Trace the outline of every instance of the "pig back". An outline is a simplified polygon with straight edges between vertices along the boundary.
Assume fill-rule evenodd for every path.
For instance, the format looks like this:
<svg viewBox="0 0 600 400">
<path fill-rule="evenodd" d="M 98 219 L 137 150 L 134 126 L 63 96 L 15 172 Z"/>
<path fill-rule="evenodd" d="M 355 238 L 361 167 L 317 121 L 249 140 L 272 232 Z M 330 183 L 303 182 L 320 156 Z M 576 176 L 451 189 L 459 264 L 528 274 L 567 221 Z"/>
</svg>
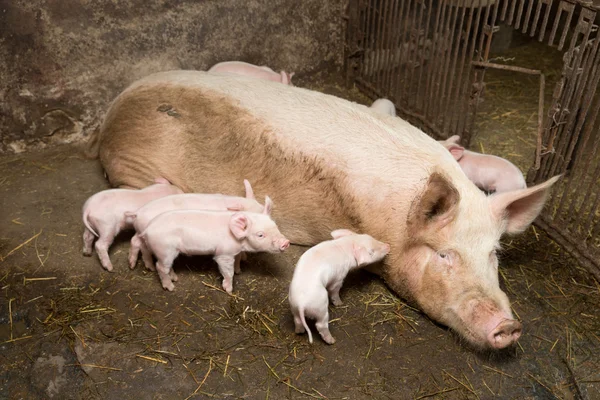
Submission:
<svg viewBox="0 0 600 400">
<path fill-rule="evenodd" d="M 238 182 L 245 178 L 252 182 L 257 196 L 270 195 L 274 202 L 274 218 L 284 235 L 297 244 L 313 244 L 329 238 L 329 232 L 341 228 L 349 228 L 377 235 L 374 220 L 389 218 L 392 211 L 399 222 L 396 231 L 401 235 L 410 202 L 423 187 L 433 169 L 442 169 L 462 186 L 466 178 L 454 160 L 444 148 L 421 131 L 401 119 L 382 115 L 364 106 L 318 92 L 240 76 L 215 75 L 197 71 L 170 71 L 149 76 L 133 84 L 115 100 L 108 113 L 100 133 L 100 159 L 112 184 L 137 187 L 151 176 L 163 176 L 187 192 L 229 193 L 243 195 Z"/>
</svg>

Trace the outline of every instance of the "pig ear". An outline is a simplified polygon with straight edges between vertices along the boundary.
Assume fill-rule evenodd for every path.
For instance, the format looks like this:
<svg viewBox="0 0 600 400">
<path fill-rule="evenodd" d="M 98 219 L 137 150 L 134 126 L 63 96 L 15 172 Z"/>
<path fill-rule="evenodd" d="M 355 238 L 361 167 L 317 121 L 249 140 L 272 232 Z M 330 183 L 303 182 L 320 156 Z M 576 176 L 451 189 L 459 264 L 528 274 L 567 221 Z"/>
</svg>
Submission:
<svg viewBox="0 0 600 400">
<path fill-rule="evenodd" d="M 463 157 L 464 153 L 464 147 L 461 146 L 456 144 L 449 144 L 451 145 L 446 145 L 447 150 L 449 151 L 456 161 L 458 161 Z"/>
<path fill-rule="evenodd" d="M 560 177 L 560 174 L 538 185 L 529 188 L 516 190 L 507 192 L 498 193 L 488 197 L 493 214 L 498 218 L 506 222 L 506 227 L 505 232 L 509 234 L 514 234 L 522 232 L 532 223 L 542 210 L 551 187 Z"/>
<path fill-rule="evenodd" d="M 247 235 L 249 227 L 249 223 L 248 219 L 245 214 L 239 213 L 235 213 L 237 214 L 233 214 L 230 220 L 229 227 L 232 233 L 236 238 L 236 239 L 240 240 L 244 239 Z"/>
<path fill-rule="evenodd" d="M 346 229 L 339 229 L 331 232 L 331 236 L 335 239 L 337 239 L 341 237 L 352 235 L 356 235 L 356 233 L 350 230 Z"/>
<path fill-rule="evenodd" d="M 255 199 L 254 193 L 252 187 L 250 183 L 247 179 L 244 179 L 244 185 L 246 193 L 246 198 L 251 199 Z"/>
<path fill-rule="evenodd" d="M 412 235 L 420 235 L 432 229 L 439 230 L 445 226 L 454 219 L 458 211 L 458 205 L 460 200 L 460 196 L 458 191 L 445 176 L 437 172 L 435 172 L 430 175 L 427 185 L 421 194 L 415 198 L 411 204 L 407 220 L 407 226 Z"/>
<path fill-rule="evenodd" d="M 354 244 L 353 249 L 353 255 L 357 262 L 357 265 L 360 266 L 364 265 L 368 263 L 370 258 L 370 255 L 368 251 L 365 247 L 360 245 Z"/>
<path fill-rule="evenodd" d="M 264 207 L 263 214 L 271 215 L 271 213 L 273 205 L 271 198 L 268 196 L 265 197 L 265 202 Z"/>
<path fill-rule="evenodd" d="M 162 177 L 158 177 L 154 179 L 154 183 L 159 184 L 170 184 L 170 182 L 166 179 Z"/>
<path fill-rule="evenodd" d="M 458 143 L 460 140 L 460 136 L 458 135 L 454 135 L 450 137 L 444 141 L 449 144 L 451 143 L 458 144 Z"/>
</svg>

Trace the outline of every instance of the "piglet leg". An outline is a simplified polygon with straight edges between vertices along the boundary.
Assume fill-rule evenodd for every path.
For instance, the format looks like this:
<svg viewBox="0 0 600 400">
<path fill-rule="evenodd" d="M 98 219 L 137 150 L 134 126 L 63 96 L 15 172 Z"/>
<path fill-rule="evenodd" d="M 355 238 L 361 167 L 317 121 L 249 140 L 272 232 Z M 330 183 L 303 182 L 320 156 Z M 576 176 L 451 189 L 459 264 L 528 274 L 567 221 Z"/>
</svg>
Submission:
<svg viewBox="0 0 600 400">
<path fill-rule="evenodd" d="M 142 256 L 146 269 L 153 271 L 155 270 L 154 262 L 152 254 L 148 249 L 143 241 L 142 240 L 140 244 L 140 248 L 142 255 Z"/>
<path fill-rule="evenodd" d="M 95 237 L 95 235 L 86 227 L 83 234 L 83 240 L 84 244 L 83 249 L 83 255 L 87 256 L 91 256 L 92 254 L 92 248 Z"/>
<path fill-rule="evenodd" d="M 129 265 L 130 269 L 134 269 L 135 268 L 138 256 L 142 243 L 141 239 L 140 238 L 137 233 L 132 237 L 130 244 L 129 259 Z"/>
<path fill-rule="evenodd" d="M 220 273 L 223 277 L 223 288 L 226 292 L 231 294 L 233 289 L 233 277 L 234 271 L 235 257 L 227 255 L 218 255 L 213 258 L 218 265 Z"/>
<path fill-rule="evenodd" d="M 333 304 L 336 306 L 339 306 L 343 304 L 343 303 L 340 298 L 339 293 L 343 283 L 343 281 L 339 280 L 341 281 L 337 281 L 330 285 L 328 289 L 329 294 Z"/>
<path fill-rule="evenodd" d="M 327 304 L 325 310 L 317 320 L 315 325 L 319 333 L 324 341 L 328 344 L 334 344 L 335 340 L 331 334 L 328 325 L 329 317 L 327 308 Z"/>
<path fill-rule="evenodd" d="M 96 241 L 95 245 L 95 249 L 102 265 L 107 271 L 112 271 L 113 267 L 110 259 L 108 254 L 108 250 L 118 232 L 119 231 L 117 227 L 112 227 L 104 231 L 99 231 L 100 238 Z"/>
</svg>

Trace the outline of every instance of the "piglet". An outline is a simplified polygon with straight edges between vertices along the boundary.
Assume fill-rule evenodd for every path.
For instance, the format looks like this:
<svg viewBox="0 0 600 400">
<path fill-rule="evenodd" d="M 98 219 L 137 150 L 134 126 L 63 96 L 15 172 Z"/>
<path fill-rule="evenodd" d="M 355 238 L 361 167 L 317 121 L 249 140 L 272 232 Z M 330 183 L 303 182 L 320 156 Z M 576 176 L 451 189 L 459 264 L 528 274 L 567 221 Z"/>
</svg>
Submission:
<svg viewBox="0 0 600 400">
<path fill-rule="evenodd" d="M 229 211 L 248 211 L 258 213 L 264 212 L 265 207 L 255 199 L 252 187 L 248 180 L 244 180 L 244 184 L 246 192 L 246 197 L 229 196 L 220 194 L 200 194 L 192 193 L 175 195 L 169 196 L 154 200 L 148 203 L 135 212 L 130 212 L 126 213 L 126 219 L 128 223 L 132 223 L 136 231 L 131 240 L 129 256 L 129 266 L 133 269 L 136 264 L 139 252 L 141 249 L 143 259 L 147 269 L 154 270 L 154 268 L 152 256 L 145 247 L 143 242 L 140 238 L 139 234 L 145 230 L 152 219 L 164 212 L 178 210 L 188 210 L 195 209 L 200 210 Z M 239 257 L 236 257 L 235 270 L 236 274 L 240 272 L 240 265 L 241 252 Z"/>
<path fill-rule="evenodd" d="M 289 301 L 294 319 L 296 333 L 308 332 L 309 342 L 313 342 L 311 332 L 306 323 L 305 318 L 316 318 L 316 327 L 324 341 L 329 344 L 336 343 L 328 328 L 329 317 L 328 312 L 328 293 L 334 305 L 342 305 L 339 293 L 344 279 L 350 270 L 356 269 L 381 260 L 389 253 L 390 246 L 377 240 L 367 234 L 358 234 L 346 229 L 341 229 L 330 232 L 334 240 L 325 241 L 313 247 L 304 253 L 300 258 L 295 269 L 289 291 Z"/>
<path fill-rule="evenodd" d="M 375 110 L 383 114 L 387 114 L 395 117 L 396 115 L 396 109 L 394 103 L 387 99 L 381 98 L 374 101 L 370 108 Z"/>
<path fill-rule="evenodd" d="M 461 146 L 457 144 L 461 136 L 455 135 L 443 141 L 440 141 L 453 156 L 469 179 L 479 188 L 489 193 L 498 192 L 506 192 L 526 188 L 526 183 L 522 173 L 514 164 L 503 158 L 491 155 L 486 155 L 466 150 Z"/>
<path fill-rule="evenodd" d="M 171 268 L 176 257 L 181 253 L 189 255 L 212 255 L 224 279 L 222 286 L 227 293 L 232 293 L 235 256 L 241 252 L 267 252 L 274 253 L 281 252 L 289 247 L 290 241 L 281 234 L 275 223 L 269 216 L 272 206 L 271 199 L 267 196 L 263 213 L 223 211 L 181 210 L 165 212 L 154 218 L 140 235 L 147 248 L 157 259 L 156 268 L 163 287 L 171 292 L 174 288 L 173 282 L 178 280 Z"/>
<path fill-rule="evenodd" d="M 292 76 L 296 73 L 288 73 L 284 71 L 278 73 L 266 66 L 257 66 L 249 63 L 237 61 L 228 61 L 219 63 L 210 68 L 207 72 L 214 72 L 221 73 L 219 72 L 230 73 L 254 77 L 261 79 L 273 81 L 293 86 L 291 80 Z"/>
<path fill-rule="evenodd" d="M 125 212 L 134 212 L 148 202 L 158 198 L 174 194 L 182 194 L 182 190 L 163 178 L 156 178 L 154 184 L 140 190 L 126 189 L 111 189 L 100 192 L 90 197 L 83 206 L 83 221 L 85 228 L 83 235 L 83 254 L 91 257 L 93 240 L 97 237 L 95 248 L 102 265 L 107 271 L 112 271 L 113 267 L 108 254 L 108 250 L 117 234 L 122 230 L 132 228 L 132 224 L 125 219 Z"/>
</svg>

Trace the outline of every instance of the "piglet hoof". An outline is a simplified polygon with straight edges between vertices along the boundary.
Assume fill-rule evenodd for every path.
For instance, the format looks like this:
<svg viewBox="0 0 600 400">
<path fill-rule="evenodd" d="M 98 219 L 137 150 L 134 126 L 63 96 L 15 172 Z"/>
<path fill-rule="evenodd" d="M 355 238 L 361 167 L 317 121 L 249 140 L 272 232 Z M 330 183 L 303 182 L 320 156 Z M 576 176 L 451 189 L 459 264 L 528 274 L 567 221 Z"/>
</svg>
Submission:
<svg viewBox="0 0 600 400">
<path fill-rule="evenodd" d="M 109 265 L 103 265 L 104 269 L 109 272 L 113 272 L 113 268 L 112 264 L 107 264 Z"/>
<path fill-rule="evenodd" d="M 229 294 L 232 294 L 233 287 L 232 282 L 231 280 L 224 280 L 222 285 L 224 290 Z"/>
<path fill-rule="evenodd" d="M 172 292 L 174 289 L 174 285 L 170 280 L 167 282 L 162 282 L 162 284 L 163 288 L 167 290 Z"/>
<path fill-rule="evenodd" d="M 92 251 L 91 249 L 83 248 L 82 252 L 84 256 L 89 257 L 92 255 Z"/>
<path fill-rule="evenodd" d="M 330 335 L 322 335 L 322 338 L 327 344 L 332 345 L 337 341 L 329 334 Z"/>
<path fill-rule="evenodd" d="M 170 278 L 172 282 L 177 282 L 178 280 L 178 276 L 173 272 L 171 273 L 170 274 Z"/>
<path fill-rule="evenodd" d="M 302 326 L 298 327 L 295 328 L 295 333 L 298 334 L 303 334 L 305 332 L 305 328 Z"/>
<path fill-rule="evenodd" d="M 342 306 L 343 304 L 343 303 L 340 298 L 332 298 L 332 302 L 334 306 Z"/>
</svg>

